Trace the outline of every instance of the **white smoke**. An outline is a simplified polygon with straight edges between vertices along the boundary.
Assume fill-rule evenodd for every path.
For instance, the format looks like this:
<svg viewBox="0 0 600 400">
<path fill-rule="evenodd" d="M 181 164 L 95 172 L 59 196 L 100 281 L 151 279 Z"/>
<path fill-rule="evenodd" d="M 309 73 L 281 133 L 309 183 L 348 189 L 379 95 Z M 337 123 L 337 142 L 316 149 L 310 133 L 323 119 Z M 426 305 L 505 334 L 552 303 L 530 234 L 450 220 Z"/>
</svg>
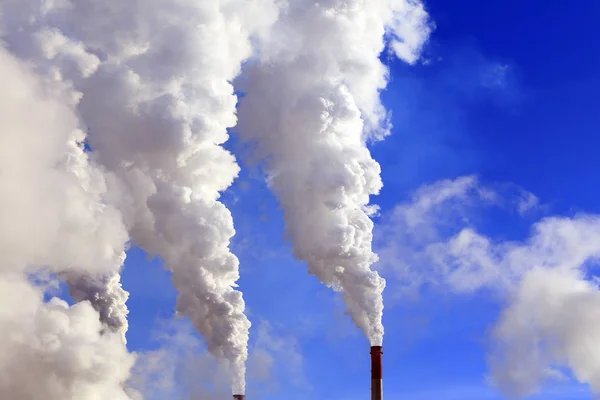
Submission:
<svg viewBox="0 0 600 400">
<path fill-rule="evenodd" d="M 12 52 L 31 63 L 37 71 L 52 81 L 63 82 L 62 86 L 66 96 L 73 96 L 67 101 L 76 107 L 82 96 L 81 92 L 67 89 L 73 83 L 68 80 L 77 80 L 90 75 L 96 70 L 100 62 L 97 56 L 87 53 L 84 45 L 67 37 L 52 24 L 62 21 L 65 25 L 66 11 L 71 7 L 69 2 L 52 2 L 32 0 L 21 1 L 5 0 L 0 3 L 0 30 L 2 37 Z M 102 323 L 121 334 L 124 341 L 127 328 L 127 310 L 125 303 L 129 294 L 121 288 L 119 270 L 125 259 L 124 251 L 114 256 L 112 268 L 99 273 L 87 272 L 61 271 L 60 276 L 69 286 L 76 301 L 89 300 L 94 308 L 100 312 Z M 81 131 L 76 131 L 71 143 L 70 156 L 65 158 L 71 169 L 78 177 L 83 188 L 88 192 L 103 193 L 107 191 L 105 179 L 99 169 L 87 169 L 87 159 L 82 148 L 87 136 Z"/>
<path fill-rule="evenodd" d="M 0 399 L 80 399 L 85 400 L 130 399 L 123 386 L 135 359 L 128 353 L 119 333 L 100 333 L 103 329 L 99 316 L 89 302 L 83 302 L 71 307 L 56 298 L 44 302 L 44 288 L 33 284 L 28 276 L 38 277 L 42 270 L 56 274 L 69 273 L 98 275 L 115 273 L 119 269 L 127 236 L 120 214 L 113 208 L 103 203 L 103 195 L 106 189 L 101 171 L 90 164 L 82 148 L 83 135 L 73 109 L 78 97 L 60 82 L 53 82 L 38 76 L 25 64 L 0 47 L 0 150 L 0 298 L 0 371 Z"/>
<path fill-rule="evenodd" d="M 48 265 L 68 282 L 80 309 L 90 300 L 109 329 L 102 337 L 123 336 L 126 327 L 126 293 L 121 289 L 118 274 L 127 237 L 121 218 L 135 243 L 164 259 L 179 293 L 176 311 L 189 317 L 206 340 L 209 351 L 232 368 L 234 392 L 243 392 L 249 326 L 241 293 L 235 289 L 239 262 L 227 247 L 234 232 L 231 214 L 218 198 L 231 183 L 239 171 L 234 157 L 221 146 L 228 138 L 227 129 L 236 125 L 236 98 L 231 82 L 240 72 L 242 63 L 252 55 L 252 40 L 259 44 L 260 56 L 248 70 L 248 97 L 244 107 L 246 118 L 242 131 L 247 139 L 257 140 L 264 155 L 270 157 L 271 182 L 286 210 L 287 225 L 297 256 L 309 262 L 310 270 L 324 282 L 342 291 L 353 318 L 375 345 L 383 341 L 381 294 L 386 283 L 369 267 L 377 258 L 371 249 L 373 208 L 368 199 L 380 189 L 379 166 L 371 157 L 365 143 L 369 136 L 379 137 L 387 134 L 386 115 L 378 94 L 386 86 L 386 69 L 378 58 L 384 47 L 384 34 L 388 32 L 394 52 L 409 63 L 415 62 L 429 31 L 423 6 L 415 1 L 277 2 L 282 16 L 272 30 L 279 9 L 269 0 L 220 0 L 200 2 L 190 0 L 108 1 L 3 0 L 0 4 L 0 31 L 11 52 L 34 66 L 38 73 L 61 84 L 69 106 L 76 109 L 89 136 L 71 128 L 59 147 L 41 147 L 38 163 L 52 171 L 56 162 L 70 171 L 74 182 L 59 185 L 51 179 L 28 182 L 29 175 L 15 178 L 6 189 L 9 201 L 23 200 L 18 209 L 34 210 L 31 214 L 15 212 L 5 220 L 17 222 L 6 237 L 7 245 L 16 244 L 11 256 L 23 250 L 27 265 Z M 35 187 L 44 199 L 63 196 L 63 214 L 34 209 L 41 196 L 19 196 L 22 185 Z M 39 144 L 26 142 L 26 148 L 2 154 L 13 169 L 20 165 L 27 172 L 30 165 L 11 158 L 37 154 L 28 148 Z M 61 228 L 43 236 L 26 223 L 44 217 Z M 90 166 L 80 143 L 86 140 L 93 150 L 90 157 L 108 172 Z M 69 108 L 69 125 L 77 126 L 77 120 Z M 38 245 L 23 247 L 24 237 Z M 56 155 L 70 154 L 63 160 L 47 158 Z M 41 124 L 30 131 L 48 129 Z"/>
<path fill-rule="evenodd" d="M 119 334 L 100 334 L 102 327 L 97 313 L 87 301 L 70 307 L 64 302 L 55 298 L 48 302 L 44 302 L 42 292 L 21 276 L 9 276 L 3 274 L 0 284 L 0 322 L 3 328 L 0 337 L 2 356 L 0 363 L 2 373 L 0 380 L 0 397 L 8 399 L 49 399 L 53 400 L 76 399 L 95 400 L 108 399 L 130 399 L 123 386 L 136 359 L 126 351 Z"/>
<path fill-rule="evenodd" d="M 120 333 L 124 342 L 126 342 L 126 333 L 128 329 L 128 325 L 127 316 L 129 312 L 126 305 L 129 293 L 123 289 L 120 280 L 120 275 L 117 271 L 109 275 L 100 275 L 78 274 L 71 272 L 61 274 L 61 276 L 68 286 L 71 297 L 77 302 L 89 301 L 100 316 L 100 321 L 110 330 Z"/>
<path fill-rule="evenodd" d="M 98 2 L 90 0 L 64 1 L 29 0 L 25 1 L 3 0 L 4 37 L 12 50 L 22 58 L 33 61 L 39 71 L 71 82 L 83 96 L 77 107 L 88 132 L 88 141 L 93 150 L 92 157 L 109 171 L 109 195 L 106 201 L 119 207 L 134 242 L 150 253 L 160 255 L 173 273 L 173 282 L 179 292 L 177 311 L 189 317 L 206 340 L 209 351 L 233 368 L 233 384 L 235 392 L 243 392 L 249 321 L 244 314 L 245 304 L 235 284 L 238 278 L 238 260 L 228 249 L 230 239 L 235 233 L 230 212 L 218 199 L 220 195 L 232 182 L 239 170 L 234 157 L 221 146 L 228 138 L 227 129 L 236 125 L 236 98 L 231 81 L 239 74 L 242 62 L 252 54 L 251 36 L 261 37 L 277 15 L 277 9 L 267 0 L 240 0 L 196 1 L 191 0 L 111 1 Z M 79 299 L 97 298 L 96 308 L 126 311 L 123 301 L 126 296 L 111 276 L 75 276 L 66 278 Z M 109 324 L 123 324 L 125 315 L 115 316 L 105 312 Z M 112 286 L 97 286 L 103 282 Z"/>
<path fill-rule="evenodd" d="M 239 72 L 242 61 L 251 55 L 250 34 L 245 12 L 254 2 L 196 2 L 186 1 L 159 1 L 125 13 L 118 8 L 105 10 L 108 15 L 131 17 L 112 29 L 117 35 L 127 37 L 134 42 L 107 55 L 107 61 L 82 85 L 85 95 L 79 109 L 91 131 L 90 143 L 102 164 L 115 173 L 119 180 L 114 188 L 134 241 L 148 252 L 160 255 L 173 273 L 173 282 L 178 291 L 177 311 L 190 318 L 196 328 L 205 338 L 209 351 L 218 358 L 232 364 L 234 393 L 245 392 L 244 374 L 250 323 L 244 314 L 245 304 L 235 284 L 239 276 L 237 259 L 228 249 L 230 238 L 235 234 L 231 214 L 218 200 L 219 194 L 231 184 L 239 170 L 233 156 L 220 146 L 227 140 L 227 129 L 235 125 L 236 97 L 230 82 Z M 110 49 L 113 44 L 104 41 L 104 28 L 99 26 L 97 31 L 83 32 L 86 42 L 101 49 Z M 79 19 L 94 21 L 98 13 L 82 9 L 76 11 Z"/>
<path fill-rule="evenodd" d="M 327 285 L 341 292 L 354 321 L 363 330 L 373 345 L 381 344 L 383 339 L 382 317 L 384 280 L 369 268 L 377 259 L 371 248 L 373 222 L 369 218 L 377 209 L 369 204 L 369 196 L 378 193 L 382 185 L 379 166 L 369 153 L 366 142 L 368 136 L 384 136 L 387 132 L 386 113 L 378 95 L 387 84 L 387 69 L 378 58 L 384 47 L 384 33 L 388 32 L 398 56 L 410 62 L 415 61 L 430 31 L 422 4 L 414 1 L 334 1 L 290 0 L 283 8 L 279 19 L 268 36 L 262 38 L 258 59 L 248 64 L 239 86 L 246 94 L 241 101 L 239 130 L 242 138 L 256 145 L 257 154 L 266 161 L 270 185 L 284 208 L 287 229 L 296 257 L 307 262 L 310 272 Z"/>
</svg>

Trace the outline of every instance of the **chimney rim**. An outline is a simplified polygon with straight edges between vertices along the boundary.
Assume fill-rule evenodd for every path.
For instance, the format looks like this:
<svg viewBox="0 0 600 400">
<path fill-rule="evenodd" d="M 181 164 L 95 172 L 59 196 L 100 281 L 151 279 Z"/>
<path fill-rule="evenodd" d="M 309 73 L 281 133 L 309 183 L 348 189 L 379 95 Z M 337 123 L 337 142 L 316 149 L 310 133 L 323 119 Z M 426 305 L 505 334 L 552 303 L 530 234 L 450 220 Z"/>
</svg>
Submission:
<svg viewBox="0 0 600 400">
<path fill-rule="evenodd" d="M 383 354 L 382 346 L 371 346 L 371 354 Z"/>
</svg>

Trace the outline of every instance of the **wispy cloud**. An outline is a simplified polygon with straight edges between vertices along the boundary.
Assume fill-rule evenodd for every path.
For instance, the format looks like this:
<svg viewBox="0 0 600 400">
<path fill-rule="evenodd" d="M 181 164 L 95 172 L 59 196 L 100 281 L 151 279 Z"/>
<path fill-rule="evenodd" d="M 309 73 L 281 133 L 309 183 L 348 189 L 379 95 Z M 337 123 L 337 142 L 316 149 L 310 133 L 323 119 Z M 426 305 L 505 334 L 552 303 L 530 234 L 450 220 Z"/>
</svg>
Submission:
<svg viewBox="0 0 600 400">
<path fill-rule="evenodd" d="M 303 391 L 310 390 L 311 386 L 306 378 L 304 371 L 304 359 L 298 338 L 291 332 L 279 324 L 272 324 L 267 321 L 261 321 L 258 326 L 255 341 L 249 361 L 250 381 L 257 384 L 250 386 L 250 395 L 254 395 L 262 391 L 270 393 L 279 391 L 281 382 L 286 382 L 286 386 L 290 385 Z"/>
<path fill-rule="evenodd" d="M 229 400 L 231 396 L 228 366 L 217 362 L 206 350 L 206 346 L 186 319 L 159 320 L 154 336 L 158 348 L 140 353 L 128 386 L 144 395 L 144 399 L 153 400 L 174 399 L 207 400 Z M 248 396 L 252 398 L 277 394 L 283 386 L 291 385 L 300 391 L 310 391 L 311 387 L 304 374 L 304 361 L 299 340 L 295 334 L 282 326 L 263 320 L 256 325 L 250 345 L 248 383 Z"/>
<path fill-rule="evenodd" d="M 380 268 L 391 280 L 390 291 L 405 295 L 397 288 L 411 288 L 415 294 L 423 284 L 431 284 L 442 290 L 458 293 L 469 294 L 487 290 L 495 294 L 496 298 L 507 306 L 491 334 L 490 354 L 491 382 L 510 398 L 535 394 L 546 380 L 556 378 L 556 367 L 568 368 L 576 380 L 590 385 L 596 393 L 600 392 L 600 354 L 595 343 L 600 340 L 600 293 L 596 281 L 588 279 L 600 257 L 600 216 L 583 214 L 570 217 L 554 216 L 545 217 L 531 225 L 529 236 L 522 240 L 498 240 L 480 232 L 474 222 L 484 209 L 499 205 L 520 215 L 538 207 L 539 201 L 535 196 L 511 185 L 483 185 L 475 177 L 462 177 L 457 179 L 441 181 L 418 189 L 410 201 L 397 206 L 380 228 Z"/>
<path fill-rule="evenodd" d="M 422 186 L 414 192 L 409 201 L 395 206 L 391 212 L 384 216 L 376 231 L 376 242 L 380 260 L 378 267 L 382 272 L 397 283 L 397 294 L 404 296 L 407 290 L 414 290 L 425 284 L 439 285 L 444 284 L 459 292 L 468 292 L 490 284 L 500 288 L 505 280 L 511 281 L 509 269 L 505 269 L 503 275 L 498 275 L 496 252 L 490 240 L 473 230 L 483 211 L 493 208 L 523 215 L 537 208 L 539 201 L 534 195 L 513 184 L 482 184 L 476 176 L 464 176 L 452 180 L 448 179 Z"/>
</svg>

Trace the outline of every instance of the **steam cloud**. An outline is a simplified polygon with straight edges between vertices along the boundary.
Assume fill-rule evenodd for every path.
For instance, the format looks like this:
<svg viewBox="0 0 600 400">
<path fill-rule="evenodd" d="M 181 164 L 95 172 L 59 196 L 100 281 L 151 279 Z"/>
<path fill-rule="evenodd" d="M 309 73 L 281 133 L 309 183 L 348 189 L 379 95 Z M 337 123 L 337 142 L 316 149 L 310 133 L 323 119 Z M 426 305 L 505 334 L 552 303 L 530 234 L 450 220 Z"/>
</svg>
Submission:
<svg viewBox="0 0 600 400">
<path fill-rule="evenodd" d="M 234 288 L 238 277 L 238 260 L 228 249 L 230 239 L 235 233 L 230 212 L 218 201 L 220 193 L 232 183 L 239 170 L 233 156 L 220 146 L 228 139 L 227 129 L 236 124 L 235 108 L 237 100 L 230 82 L 239 74 L 242 62 L 252 54 L 251 35 L 260 37 L 277 16 L 277 9 L 267 1 L 224 0 L 199 2 L 190 0 L 133 2 L 80 0 L 71 2 L 32 0 L 21 1 L 5 0 L 1 4 L 2 32 L 9 49 L 19 57 L 32 63 L 37 72 L 54 80 L 67 82 L 81 95 L 73 102 L 88 134 L 86 143 L 94 150 L 89 156 L 106 170 L 106 192 L 101 201 L 117 207 L 134 242 L 150 253 L 160 255 L 173 273 L 173 282 L 179 292 L 176 311 L 190 318 L 207 343 L 209 351 L 232 368 L 234 391 L 243 393 L 249 322 L 244 313 L 245 306 L 241 293 Z M 127 328 L 125 300 L 128 294 L 120 288 L 117 263 L 106 270 L 81 272 L 66 270 L 59 275 L 68 282 L 74 299 L 91 301 L 106 325 L 123 335 Z M 122 249 L 127 238 L 124 234 L 120 243 Z M 122 262 L 122 253 L 113 259 Z"/>
<path fill-rule="evenodd" d="M 68 285 L 71 297 L 78 303 L 84 301 L 89 301 L 93 307 L 99 314 L 100 320 L 106 328 L 120 333 L 123 341 L 126 342 L 126 334 L 128 327 L 127 314 L 129 312 L 126 305 L 129 293 L 123 289 L 120 280 L 120 275 L 117 271 L 109 275 L 102 275 L 78 274 L 71 272 L 61 274 L 64 280 Z"/>
<path fill-rule="evenodd" d="M 165 260 L 178 290 L 177 311 L 190 318 L 198 332 L 204 336 L 209 351 L 231 369 L 233 392 L 244 393 L 249 323 L 241 293 L 236 288 L 239 261 L 228 249 L 234 230 L 231 214 L 218 198 L 239 173 L 235 158 L 221 146 L 228 140 L 227 129 L 236 125 L 236 97 L 232 83 L 256 48 L 258 57 L 249 61 L 243 87 L 247 94 L 241 108 L 243 138 L 257 143 L 259 153 L 268 160 L 271 185 L 286 210 L 287 227 L 297 257 L 307 261 L 311 272 L 342 293 L 353 319 L 374 344 L 382 344 L 383 279 L 369 267 L 378 259 L 371 248 L 374 206 L 369 206 L 369 197 L 381 189 L 380 168 L 370 155 L 365 141 L 387 135 L 386 113 L 378 94 L 386 85 L 387 71 L 378 58 L 384 47 L 384 33 L 390 34 L 392 51 L 406 62 L 414 63 L 429 33 L 428 18 L 421 4 L 410 0 L 349 1 L 193 0 L 103 1 L 0 0 L 0 73 L 2 111 L 0 143 L 0 245 L 2 249 L 0 273 L 1 340 L 3 375 L 0 379 L 0 398 L 125 399 L 142 396 L 124 387 L 135 359 L 125 348 L 128 293 L 122 289 L 119 274 L 129 240 Z M 77 304 L 71 308 L 61 300 L 44 301 L 45 288 L 31 282 L 44 272 L 64 279 Z"/>
<path fill-rule="evenodd" d="M 13 399 L 43 398 L 53 400 L 78 398 L 84 400 L 107 399 L 130 399 L 122 384 L 128 377 L 135 358 L 127 352 L 119 333 L 108 331 L 101 335 L 102 326 L 97 313 L 88 301 L 70 307 L 58 298 L 44 302 L 44 285 L 34 285 L 28 277 L 50 285 L 53 280 L 44 275 L 66 273 L 100 275 L 118 273 L 128 237 L 119 212 L 102 201 L 106 187 L 101 170 L 90 163 L 81 146 L 83 136 L 73 109 L 77 100 L 72 91 L 59 82 L 52 82 L 37 75 L 27 66 L 0 46 L 0 84 L 3 88 L 0 103 L 2 114 L 0 121 L 0 246 L 0 357 L 0 398 Z"/>
<path fill-rule="evenodd" d="M 427 14 L 419 2 L 402 0 L 394 1 L 321 1 L 299 0 L 287 2 L 269 35 L 261 38 L 259 58 L 248 65 L 240 85 L 246 94 L 241 101 L 239 113 L 239 130 L 242 137 L 256 145 L 257 154 L 266 161 L 270 185 L 284 208 L 287 231 L 297 258 L 307 262 L 309 270 L 325 284 L 341 292 L 354 321 L 365 333 L 373 345 L 382 344 L 384 331 L 382 323 L 384 280 L 369 267 L 378 259 L 371 249 L 373 223 L 369 218 L 377 209 L 369 204 L 369 196 L 378 193 L 382 185 L 379 166 L 369 153 L 366 142 L 369 137 L 382 137 L 387 134 L 386 113 L 378 94 L 387 85 L 387 70 L 378 58 L 384 47 L 384 33 L 392 38 L 391 47 L 397 56 L 410 63 L 415 62 L 430 31 Z"/>
</svg>

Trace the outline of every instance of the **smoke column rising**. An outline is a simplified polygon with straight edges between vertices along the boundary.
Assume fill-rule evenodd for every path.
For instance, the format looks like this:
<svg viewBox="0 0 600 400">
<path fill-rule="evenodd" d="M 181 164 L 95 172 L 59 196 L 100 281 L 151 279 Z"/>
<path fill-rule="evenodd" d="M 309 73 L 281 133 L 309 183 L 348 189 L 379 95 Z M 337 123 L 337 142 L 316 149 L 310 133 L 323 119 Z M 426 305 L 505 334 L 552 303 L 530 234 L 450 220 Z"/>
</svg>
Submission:
<svg viewBox="0 0 600 400">
<path fill-rule="evenodd" d="M 160 255 L 173 273 L 173 282 L 179 292 L 176 310 L 191 319 L 198 332 L 204 336 L 210 352 L 232 367 L 234 391 L 243 393 L 249 322 L 244 314 L 245 304 L 235 284 L 239 276 L 237 259 L 228 249 L 230 238 L 235 234 L 231 214 L 218 199 L 221 192 L 231 184 L 239 170 L 233 156 L 220 146 L 228 139 L 227 129 L 236 124 L 236 99 L 231 82 L 240 72 L 241 63 L 252 54 L 251 36 L 261 37 L 277 15 L 275 7 L 266 0 L 221 0 L 217 1 L 157 0 L 138 2 L 80 0 L 71 2 L 51 2 L 31 0 L 20 2 L 5 0 L 3 31 L 11 49 L 21 57 L 33 61 L 39 71 L 70 81 L 83 96 L 76 107 L 88 131 L 92 158 L 109 171 L 107 203 L 117 205 L 134 242 L 150 253 Z M 97 282 L 116 283 L 110 276 L 73 276 L 69 279 L 72 291 L 82 299 L 98 299 L 98 310 L 111 303 L 112 310 L 122 309 L 123 292 L 97 286 Z M 118 295 L 109 301 L 98 293 Z M 124 319 L 109 317 L 111 323 L 123 323 Z"/>
<path fill-rule="evenodd" d="M 21 1 L 5 0 L 0 3 L 0 31 L 11 52 L 32 65 L 46 80 L 61 83 L 48 86 L 54 90 L 63 90 L 61 101 L 65 101 L 76 108 L 82 96 L 81 92 L 72 90 L 73 83 L 93 74 L 101 61 L 95 55 L 87 53 L 84 45 L 67 37 L 53 25 L 60 21 L 65 22 L 69 3 L 50 3 L 43 1 L 29 0 Z M 120 333 L 124 342 L 128 326 L 126 301 L 129 294 L 121 287 L 119 271 L 125 259 L 124 250 L 112 257 L 112 268 L 100 272 L 80 271 L 69 268 L 59 273 L 60 278 L 66 282 L 75 301 L 89 301 L 95 310 L 99 312 L 101 321 L 105 327 Z M 88 159 L 82 146 L 87 137 L 83 131 L 75 130 L 62 163 L 78 178 L 81 189 L 106 199 L 106 177 L 100 168 L 88 168 Z M 74 206 L 71 210 L 74 219 L 79 209 Z M 122 229 L 121 217 L 119 212 L 119 225 Z M 126 236 L 120 246 L 126 242 Z M 118 212 L 111 207 L 112 212 Z"/>
<path fill-rule="evenodd" d="M 244 313 L 245 304 L 235 284 L 239 276 L 237 259 L 228 249 L 230 238 L 235 234 L 231 214 L 217 198 L 231 184 L 239 170 L 233 156 L 220 146 L 227 140 L 227 129 L 235 125 L 236 98 L 230 81 L 239 73 L 241 62 L 251 54 L 249 36 L 252 29 L 246 20 L 256 2 L 197 2 L 187 1 L 159 1 L 124 13 L 118 8 L 104 7 L 109 15 L 127 15 L 131 19 L 113 28 L 117 36 L 134 37 L 135 42 L 111 54 L 95 75 L 85 82 L 83 92 L 90 95 L 82 100 L 80 110 L 91 130 L 90 142 L 102 163 L 120 179 L 115 188 L 134 241 L 150 253 L 159 254 L 173 273 L 173 282 L 178 291 L 177 311 L 191 319 L 198 332 L 204 336 L 210 352 L 223 361 L 228 361 L 232 369 L 234 393 L 245 393 L 245 365 L 250 324 Z M 112 43 L 104 41 L 103 30 L 100 25 L 97 31 L 84 33 L 88 41 L 101 48 L 112 48 Z M 82 9 L 78 19 L 87 18 L 92 24 L 98 12 Z M 147 9 L 152 9 L 151 15 L 145 15 Z"/>
<path fill-rule="evenodd" d="M 127 352 L 119 334 L 110 331 L 103 334 L 99 316 L 88 301 L 70 307 L 59 298 L 44 302 L 44 287 L 33 285 L 28 276 L 37 276 L 43 268 L 53 274 L 69 273 L 99 275 L 114 273 L 128 237 L 117 209 L 102 203 L 105 186 L 101 170 L 90 163 L 81 146 L 83 136 L 73 109 L 77 102 L 77 96 L 61 82 L 38 76 L 25 64 L 0 46 L 0 172 L 0 313 L 0 371 L 0 398 L 7 399 L 92 400 L 107 399 L 125 400 L 131 398 L 122 385 L 128 377 L 135 358 Z"/>
<path fill-rule="evenodd" d="M 283 6 L 280 17 L 269 35 L 262 38 L 259 57 L 247 66 L 239 87 L 247 94 L 241 101 L 239 130 L 242 137 L 255 145 L 258 155 L 266 160 L 270 186 L 277 195 L 284 209 L 287 233 L 292 243 L 296 257 L 307 262 L 309 270 L 325 284 L 341 292 L 354 322 L 364 331 L 372 345 L 382 345 L 384 331 L 382 323 L 384 280 L 370 268 L 377 259 L 371 248 L 373 223 L 369 218 L 377 209 L 369 204 L 369 197 L 381 190 L 380 166 L 371 156 L 366 144 L 368 137 L 380 138 L 388 134 L 387 115 L 378 95 L 387 83 L 387 70 L 378 58 L 384 47 L 384 36 L 387 32 L 391 40 L 390 46 L 397 56 L 410 63 L 417 61 L 422 46 L 429 34 L 428 17 L 421 4 L 414 1 L 327 1 L 291 0 Z"/>
<path fill-rule="evenodd" d="M 120 280 L 120 275 L 117 271 L 109 275 L 101 275 L 77 274 L 71 272 L 62 274 L 61 276 L 68 286 L 71 297 L 78 303 L 84 301 L 89 301 L 99 314 L 101 322 L 110 330 L 120 333 L 124 342 L 126 342 L 126 334 L 128 327 L 127 315 L 129 312 L 126 305 L 129 293 L 123 289 Z"/>
<path fill-rule="evenodd" d="M 108 331 L 95 341 L 99 343 L 121 337 L 126 327 L 125 295 L 118 283 L 118 271 L 127 238 L 121 218 L 135 243 L 164 259 L 179 293 L 176 311 L 190 318 L 207 343 L 210 352 L 233 368 L 233 391 L 243 393 L 249 322 L 244 313 L 244 301 L 234 285 L 238 278 L 238 259 L 227 249 L 234 232 L 231 214 L 218 199 L 240 170 L 233 156 L 221 147 L 235 123 L 236 99 L 231 82 L 240 72 L 241 64 L 252 55 L 252 39 L 260 44 L 260 56 L 249 64 L 241 130 L 246 139 L 257 142 L 260 153 L 269 159 L 270 183 L 285 208 L 287 226 L 296 256 L 307 261 L 311 272 L 342 293 L 353 318 L 375 346 L 383 341 L 382 292 L 386 282 L 369 268 L 377 258 L 371 249 L 372 227 L 369 197 L 381 189 L 380 171 L 365 145 L 368 138 L 387 134 L 386 113 L 379 99 L 379 91 L 385 87 L 387 71 L 377 58 L 384 47 L 384 33 L 390 33 L 392 51 L 407 62 L 414 63 L 429 32 L 427 16 L 420 3 L 405 1 L 305 1 L 279 2 L 281 16 L 269 0 L 227 0 L 200 2 L 189 0 L 135 2 L 78 0 L 71 2 L 34 0 L 2 1 L 2 35 L 12 53 L 34 65 L 37 72 L 51 80 L 72 85 L 76 92 L 63 85 L 87 130 L 92 160 L 107 170 L 81 168 L 88 159 L 78 143 L 86 139 L 81 131 L 63 140 L 74 145 L 65 162 L 74 172 L 70 176 L 90 199 L 69 205 L 67 215 L 49 213 L 68 231 L 40 239 L 48 255 L 32 246 L 26 264 L 58 266 L 54 270 L 67 280 L 76 299 L 92 301 L 106 323 L 120 334 Z M 56 260 L 51 256 L 72 250 L 74 242 L 61 240 L 75 235 L 77 252 Z M 88 315 L 98 315 L 83 301 L 75 307 Z M 73 230 L 71 225 L 93 223 L 94 229 Z M 52 189 L 40 179 L 40 194 Z M 123 396 L 105 391 L 103 399 Z M 69 310 L 61 302 L 52 309 Z M 70 193 L 68 185 L 56 193 Z M 102 182 L 97 188 L 89 182 Z"/>
</svg>

